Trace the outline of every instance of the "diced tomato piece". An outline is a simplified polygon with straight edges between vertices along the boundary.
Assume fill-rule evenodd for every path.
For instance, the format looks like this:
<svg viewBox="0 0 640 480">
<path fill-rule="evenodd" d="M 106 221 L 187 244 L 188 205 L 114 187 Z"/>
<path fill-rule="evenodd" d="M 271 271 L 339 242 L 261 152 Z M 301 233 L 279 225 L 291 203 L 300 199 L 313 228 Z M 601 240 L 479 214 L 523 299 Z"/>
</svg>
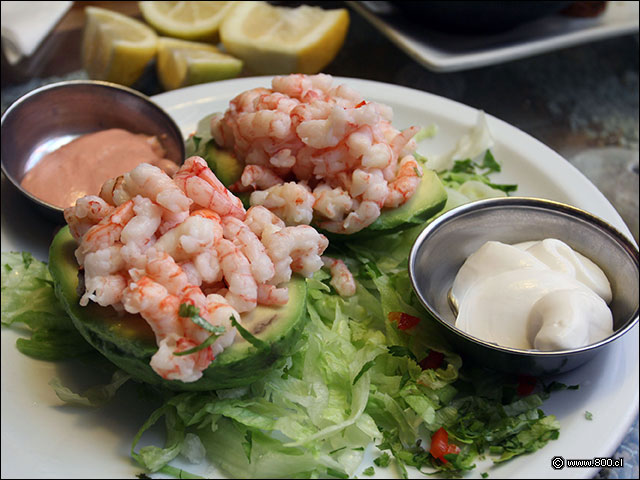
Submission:
<svg viewBox="0 0 640 480">
<path fill-rule="evenodd" d="M 359 108 L 367 104 L 367 102 L 363 100 L 364 101 L 361 101 L 358 105 L 357 104 L 355 108 Z"/>
<path fill-rule="evenodd" d="M 429 354 L 423 360 L 419 362 L 420 367 L 424 370 L 431 369 L 435 369 L 439 368 L 442 364 L 444 359 L 444 354 L 440 352 L 434 350 L 430 350 Z"/>
<path fill-rule="evenodd" d="M 443 456 L 447 454 L 456 454 L 460 453 L 460 449 L 457 445 L 448 443 L 448 432 L 442 427 L 432 435 L 431 441 L 430 454 L 441 461 L 446 464 L 447 460 Z"/>
<path fill-rule="evenodd" d="M 433 434 L 431 439 L 430 454 L 435 458 L 440 459 L 446 453 L 448 445 L 448 434 L 445 429 L 442 427 Z"/>
<path fill-rule="evenodd" d="M 449 444 L 447 448 L 446 454 L 459 454 L 461 450 L 459 449 L 461 448 L 454 444 Z M 442 459 L 445 463 L 446 461 L 446 459 Z"/>
<path fill-rule="evenodd" d="M 389 321 L 397 323 L 397 328 L 400 330 L 407 330 L 412 328 L 416 326 L 420 322 L 420 318 L 401 312 L 389 312 L 388 317 Z"/>
<path fill-rule="evenodd" d="M 518 381 L 517 392 L 519 396 L 526 396 L 531 394 L 535 388 L 537 381 L 535 377 L 527 375 L 518 375 Z"/>
</svg>

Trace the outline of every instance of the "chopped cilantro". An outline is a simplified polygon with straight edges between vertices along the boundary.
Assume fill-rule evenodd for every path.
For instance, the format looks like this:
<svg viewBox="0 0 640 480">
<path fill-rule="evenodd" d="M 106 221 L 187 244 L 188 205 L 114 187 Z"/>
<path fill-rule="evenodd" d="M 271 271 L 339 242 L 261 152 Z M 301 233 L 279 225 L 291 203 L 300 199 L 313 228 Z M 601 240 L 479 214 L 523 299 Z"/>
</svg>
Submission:
<svg viewBox="0 0 640 480">
<path fill-rule="evenodd" d="M 371 361 L 365 363 L 361 369 L 356 376 L 355 376 L 352 384 L 355 385 L 362 375 L 367 371 L 375 364 L 375 360 L 371 360 Z"/>
<path fill-rule="evenodd" d="M 417 358 L 407 347 L 396 345 L 392 345 L 387 347 L 388 352 L 393 356 L 400 357 L 406 356 L 412 359 L 417 362 Z"/>
<path fill-rule="evenodd" d="M 383 468 L 389 466 L 391 458 L 388 453 L 384 452 L 381 455 L 375 459 L 374 460 L 375 465 L 376 465 Z"/>
</svg>

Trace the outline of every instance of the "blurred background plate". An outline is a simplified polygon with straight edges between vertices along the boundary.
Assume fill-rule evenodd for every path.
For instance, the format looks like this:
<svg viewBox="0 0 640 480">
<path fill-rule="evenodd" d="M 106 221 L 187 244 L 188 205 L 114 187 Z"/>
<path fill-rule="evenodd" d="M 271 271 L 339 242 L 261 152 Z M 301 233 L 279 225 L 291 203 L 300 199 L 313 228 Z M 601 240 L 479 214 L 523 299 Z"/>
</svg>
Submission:
<svg viewBox="0 0 640 480">
<path fill-rule="evenodd" d="M 605 11 L 598 16 L 580 18 L 563 15 L 557 12 L 569 2 L 511 2 L 515 4 L 551 4 L 548 10 L 523 6 L 519 13 L 511 12 L 491 22 L 479 23 L 474 29 L 468 22 L 468 18 L 479 18 L 477 13 L 460 13 L 450 5 L 448 10 L 442 8 L 441 3 L 458 4 L 457 9 L 462 8 L 461 4 L 488 4 L 483 7 L 489 9 L 502 2 L 392 2 L 353 1 L 347 3 L 397 46 L 428 69 L 438 72 L 452 72 L 501 63 L 554 50 L 638 31 L 639 2 L 629 1 L 608 2 Z M 437 31 L 428 18 L 437 17 L 440 23 Z M 478 8 L 471 5 L 465 5 L 464 8 Z M 416 3 L 413 6 L 402 5 Z"/>
</svg>

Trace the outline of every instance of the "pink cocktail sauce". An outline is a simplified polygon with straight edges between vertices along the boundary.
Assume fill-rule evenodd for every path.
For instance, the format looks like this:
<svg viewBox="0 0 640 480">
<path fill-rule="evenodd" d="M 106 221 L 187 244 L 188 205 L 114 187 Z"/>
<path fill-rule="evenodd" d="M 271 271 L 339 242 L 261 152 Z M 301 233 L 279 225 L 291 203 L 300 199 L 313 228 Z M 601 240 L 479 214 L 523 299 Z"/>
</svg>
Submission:
<svg viewBox="0 0 640 480">
<path fill-rule="evenodd" d="M 132 133 L 122 129 L 108 129 L 99 132 L 83 135 L 44 156 L 36 165 L 27 172 L 21 183 L 22 187 L 36 197 L 48 203 L 61 208 L 66 208 L 74 205 L 77 199 L 89 195 L 98 195 L 103 184 L 108 180 L 119 176 L 132 170 L 141 163 L 149 163 L 162 169 L 172 176 L 179 167 L 176 163 L 165 158 L 165 151 L 156 137 Z"/>
</svg>

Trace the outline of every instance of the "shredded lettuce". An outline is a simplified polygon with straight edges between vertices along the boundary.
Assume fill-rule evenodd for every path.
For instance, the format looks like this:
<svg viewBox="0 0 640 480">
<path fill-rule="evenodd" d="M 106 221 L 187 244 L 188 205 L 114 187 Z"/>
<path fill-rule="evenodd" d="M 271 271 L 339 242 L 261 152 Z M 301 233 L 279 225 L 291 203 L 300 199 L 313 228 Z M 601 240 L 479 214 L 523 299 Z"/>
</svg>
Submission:
<svg viewBox="0 0 640 480">
<path fill-rule="evenodd" d="M 407 270 L 391 264 L 388 271 L 367 263 L 376 254 L 366 242 L 360 242 L 357 247 L 363 262 L 357 272 L 357 294 L 347 299 L 336 296 L 327 284 L 329 275 L 321 271 L 308 281 L 310 322 L 294 354 L 283 368 L 275 371 L 249 388 L 217 393 L 191 393 L 176 395 L 157 411 L 139 433 L 138 440 L 151 425 L 165 415 L 170 439 L 164 448 L 146 447 L 133 456 L 147 469 L 154 471 L 180 452 L 183 440 L 189 432 L 198 436 L 210 461 L 228 475 L 247 478 L 256 477 L 302 478 L 315 477 L 352 477 L 362 463 L 364 451 L 372 442 L 385 453 L 375 461 L 377 465 L 390 464 L 404 477 L 411 466 L 425 473 L 441 471 L 457 475 L 475 467 L 475 461 L 482 455 L 492 455 L 497 463 L 533 451 L 557 437 L 559 426 L 553 416 L 546 416 L 539 410 L 546 393 L 520 398 L 515 395 L 514 380 L 498 374 L 463 368 L 461 359 L 450 347 L 415 298 L 411 289 L 405 287 Z M 435 460 L 428 452 L 429 437 L 440 427 L 445 427 L 454 441 L 462 447 L 459 455 L 448 455 L 447 465 Z M 388 313 L 398 311 L 418 316 L 421 322 L 410 330 L 401 331 L 388 318 Z M 432 348 L 445 354 L 441 368 L 423 370 L 418 364 Z M 397 259 L 407 256 L 406 242 L 395 239 L 394 245 L 404 245 L 405 253 L 394 252 Z"/>
<path fill-rule="evenodd" d="M 101 407 L 110 401 L 115 395 L 119 388 L 132 378 L 131 376 L 122 370 L 116 370 L 112 376 L 111 381 L 107 384 L 90 387 L 81 394 L 74 392 L 67 387 L 63 385 L 60 379 L 55 377 L 50 380 L 49 384 L 54 390 L 59 399 L 69 404 L 80 406 L 93 407 Z"/>
<path fill-rule="evenodd" d="M 429 158 L 426 164 L 427 168 L 439 172 L 453 169 L 455 161 L 476 158 L 493 147 L 494 141 L 487 122 L 485 113 L 481 111 L 477 114 L 476 124 L 468 132 L 459 139 L 455 147 L 450 151 L 442 155 L 434 155 Z"/>
<path fill-rule="evenodd" d="M 94 351 L 92 347 L 84 340 L 74 327 L 67 314 L 56 298 L 54 285 L 46 264 L 37 260 L 29 252 L 1 252 L 1 319 L 2 325 L 15 328 L 22 327 L 30 334 L 30 338 L 19 338 L 16 343 L 18 351 L 35 358 L 45 360 L 60 360 L 74 357 Z"/>
</svg>

